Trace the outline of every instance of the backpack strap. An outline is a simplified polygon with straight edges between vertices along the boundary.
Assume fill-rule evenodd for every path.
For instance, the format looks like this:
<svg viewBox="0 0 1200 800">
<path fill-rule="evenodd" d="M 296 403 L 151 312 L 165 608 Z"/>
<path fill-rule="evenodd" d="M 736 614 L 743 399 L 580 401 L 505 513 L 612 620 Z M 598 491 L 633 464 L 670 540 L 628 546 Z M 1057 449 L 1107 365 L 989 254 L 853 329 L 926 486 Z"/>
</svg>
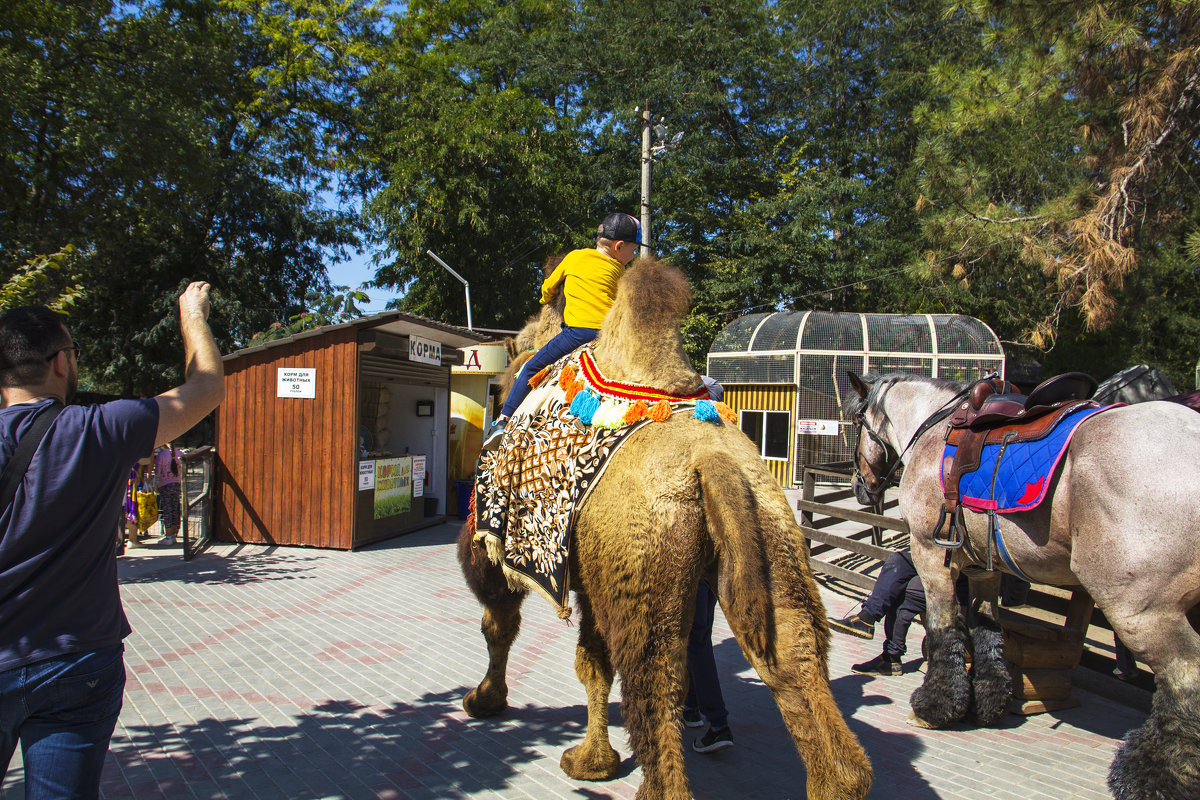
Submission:
<svg viewBox="0 0 1200 800">
<path fill-rule="evenodd" d="M 63 405 L 55 401 L 36 412 L 32 424 L 19 439 L 12 456 L 5 466 L 0 478 L 0 513 L 13 502 L 16 490 L 22 481 L 34 454 L 51 425 L 63 409 Z"/>
</svg>

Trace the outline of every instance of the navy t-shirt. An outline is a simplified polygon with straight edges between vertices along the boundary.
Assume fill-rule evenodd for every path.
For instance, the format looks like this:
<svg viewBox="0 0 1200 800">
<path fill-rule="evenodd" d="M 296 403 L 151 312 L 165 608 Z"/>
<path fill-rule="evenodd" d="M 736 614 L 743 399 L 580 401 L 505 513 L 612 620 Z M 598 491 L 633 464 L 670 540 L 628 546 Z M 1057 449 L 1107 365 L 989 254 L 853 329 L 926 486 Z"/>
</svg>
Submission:
<svg viewBox="0 0 1200 800">
<path fill-rule="evenodd" d="M 116 401 L 100 405 L 66 406 L 48 430 L 8 508 L 0 510 L 0 671 L 76 652 L 85 652 L 119 643 L 131 631 L 121 606 L 117 582 L 115 551 L 122 496 L 131 465 L 152 452 L 158 423 L 158 406 L 154 399 Z M 52 400 L 0 408 L 0 470 L 12 456 L 18 438 L 28 427 L 35 412 Z"/>
</svg>

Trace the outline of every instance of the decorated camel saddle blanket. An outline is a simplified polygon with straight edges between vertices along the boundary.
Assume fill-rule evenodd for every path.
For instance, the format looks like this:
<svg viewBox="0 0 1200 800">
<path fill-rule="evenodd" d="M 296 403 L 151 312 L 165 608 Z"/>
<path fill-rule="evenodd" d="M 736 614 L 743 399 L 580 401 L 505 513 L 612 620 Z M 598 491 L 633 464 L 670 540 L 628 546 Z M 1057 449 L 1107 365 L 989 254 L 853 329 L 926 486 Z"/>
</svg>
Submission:
<svg viewBox="0 0 1200 800">
<path fill-rule="evenodd" d="M 1037 438 L 1005 442 L 991 442 L 983 445 L 978 468 L 962 474 L 958 487 L 962 505 L 971 510 L 981 512 L 1011 513 L 1033 509 L 1046 497 L 1050 482 L 1078 427 L 1087 418 L 1113 407 L 1085 403 L 1063 415 Z M 948 441 L 943 451 L 941 477 L 944 491 L 959 448 Z"/>
<path fill-rule="evenodd" d="M 722 403 L 712 403 L 705 388 L 687 396 L 670 396 L 650 387 L 623 384 L 606 379 L 596 365 L 588 344 L 545 369 L 530 381 L 533 388 L 509 422 L 498 444 L 486 444 L 477 467 L 473 517 L 476 538 L 484 540 L 490 560 L 501 565 L 510 585 L 534 590 L 554 604 L 561 618 L 570 617 L 568 564 L 571 535 L 577 513 L 608 465 L 612 455 L 636 430 L 685 412 L 703 423 L 736 422 L 736 415 Z"/>
</svg>

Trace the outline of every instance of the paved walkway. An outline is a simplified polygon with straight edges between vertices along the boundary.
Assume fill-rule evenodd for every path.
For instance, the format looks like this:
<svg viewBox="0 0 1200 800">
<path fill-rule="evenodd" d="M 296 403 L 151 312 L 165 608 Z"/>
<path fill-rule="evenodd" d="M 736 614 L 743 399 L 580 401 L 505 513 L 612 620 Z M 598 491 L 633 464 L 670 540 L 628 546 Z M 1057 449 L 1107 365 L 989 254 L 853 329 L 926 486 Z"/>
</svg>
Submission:
<svg viewBox="0 0 1200 800">
<path fill-rule="evenodd" d="M 122 594 L 135 633 L 126 641 L 129 677 L 125 704 L 106 767 L 101 797 L 298 800 L 325 798 L 584 798 L 632 798 L 640 779 L 620 724 L 619 693 L 614 691 L 612 740 L 625 759 L 619 778 L 602 784 L 569 780 L 557 767 L 562 750 L 581 741 L 586 717 L 583 692 L 573 673 L 575 630 L 558 621 L 548 603 L 531 597 L 510 666 L 510 713 L 498 720 L 472 720 L 461 711 L 460 698 L 481 678 L 486 661 L 477 605 L 459 576 L 453 551 L 457 524 L 444 524 L 355 553 L 288 548 L 218 546 L 189 563 L 151 548 L 121 558 Z M 1000 729 L 925 731 L 906 726 L 907 698 L 922 676 L 912 671 L 899 678 L 870 678 L 850 673 L 850 665 L 876 655 L 879 644 L 836 634 L 830 664 L 838 703 L 873 761 L 876 777 L 873 799 L 939 798 L 1106 798 L 1105 777 L 1117 740 L 1144 719 L 1142 711 L 1079 687 L 1082 707 L 1057 714 L 1008 718 Z M 713 638 L 737 747 L 708 756 L 686 751 L 689 771 L 697 800 L 804 798 L 804 770 L 767 690 L 746 663 L 720 615 Z M 23 798 L 19 754 L 0 785 L 2 800 Z M 826 590 L 828 611 L 840 616 L 853 601 Z M 1093 675 L 1087 681 L 1117 684 L 1115 680 Z"/>
</svg>

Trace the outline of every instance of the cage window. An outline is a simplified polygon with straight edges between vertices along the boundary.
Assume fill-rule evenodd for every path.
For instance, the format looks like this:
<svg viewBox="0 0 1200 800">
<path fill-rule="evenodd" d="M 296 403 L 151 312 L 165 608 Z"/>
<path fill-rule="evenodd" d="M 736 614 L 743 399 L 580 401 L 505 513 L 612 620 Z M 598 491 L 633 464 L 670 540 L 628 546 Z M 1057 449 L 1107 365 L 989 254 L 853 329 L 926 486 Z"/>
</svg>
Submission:
<svg viewBox="0 0 1200 800">
<path fill-rule="evenodd" d="M 739 424 L 742 431 L 754 442 L 763 458 L 787 460 L 788 455 L 790 420 L 790 411 L 750 411 L 742 410 L 740 414 Z"/>
</svg>

